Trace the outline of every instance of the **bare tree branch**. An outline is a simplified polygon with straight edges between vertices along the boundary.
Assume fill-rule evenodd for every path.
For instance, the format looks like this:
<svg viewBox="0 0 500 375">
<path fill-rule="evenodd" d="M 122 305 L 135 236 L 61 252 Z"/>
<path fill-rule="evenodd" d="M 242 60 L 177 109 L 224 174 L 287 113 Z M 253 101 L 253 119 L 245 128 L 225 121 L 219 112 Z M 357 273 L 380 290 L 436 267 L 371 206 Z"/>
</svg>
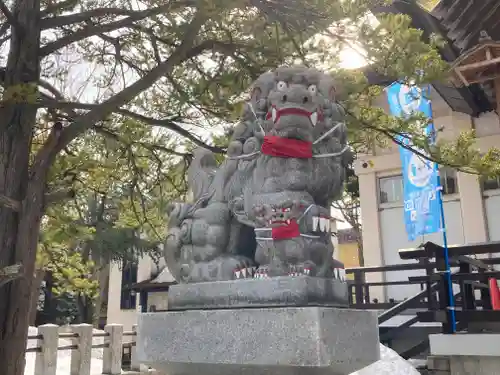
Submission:
<svg viewBox="0 0 500 375">
<path fill-rule="evenodd" d="M 169 3 L 155 8 L 135 12 L 131 15 L 118 21 L 101 24 L 90 25 L 69 35 L 60 38 L 53 42 L 49 43 L 40 49 L 40 56 L 45 57 L 58 50 L 73 43 L 98 34 L 112 31 L 132 25 L 135 22 L 171 10 L 173 4 Z M 59 22 L 60 18 L 66 17 L 61 23 L 70 24 L 83 21 L 86 19 L 80 19 L 80 14 L 73 14 L 75 15 L 62 16 L 51 19 L 46 19 L 46 28 L 52 28 L 51 21 L 55 23 Z"/>
<path fill-rule="evenodd" d="M 38 85 L 39 83 L 39 86 L 45 89 L 55 96 L 54 97 L 58 100 L 63 100 L 64 98 L 61 92 L 54 86 L 50 83 L 42 79 L 40 79 Z"/>
<path fill-rule="evenodd" d="M 184 153 L 176 151 L 167 147 L 156 145 L 151 144 L 144 142 L 127 142 L 121 137 L 115 133 L 111 130 L 101 126 L 94 126 L 93 129 L 98 133 L 116 140 L 119 142 L 129 144 L 129 145 L 136 144 L 150 151 L 157 150 L 165 152 L 174 155 L 183 157 L 187 157 L 191 155 L 191 154 Z"/>
<path fill-rule="evenodd" d="M 360 203 L 359 199 L 353 198 L 351 195 L 344 193 L 342 197 L 339 200 L 332 202 L 332 207 L 340 212 L 342 216 L 346 221 L 352 228 L 356 237 L 356 242 L 358 249 L 357 253 L 358 257 L 359 265 L 363 267 L 365 263 L 364 258 L 362 236 L 362 227 L 360 219 Z"/>
<path fill-rule="evenodd" d="M 380 127 L 369 123 L 359 118 L 346 107 L 340 103 L 339 103 L 345 111 L 346 114 L 357 122 L 363 127 L 367 129 L 371 129 L 379 133 L 384 135 L 388 138 L 394 143 L 412 152 L 416 155 L 423 160 L 427 160 L 434 163 L 439 164 L 445 165 L 452 168 L 465 173 L 478 175 L 481 173 L 470 168 L 465 167 L 461 165 L 452 163 L 445 163 L 442 161 L 435 158 L 431 155 L 425 153 L 410 144 L 407 144 L 399 138 L 404 138 L 409 139 L 411 136 L 400 132 L 393 129 L 385 128 Z"/>
<path fill-rule="evenodd" d="M 125 109 L 120 108 L 113 111 L 114 112 L 137 120 L 149 125 L 161 127 L 173 131 L 189 140 L 198 146 L 202 147 L 216 153 L 224 154 L 227 151 L 223 148 L 211 145 L 210 145 L 200 139 L 187 130 L 183 128 L 175 122 L 182 119 L 178 117 L 167 119 L 157 119 L 150 117 Z M 67 111 L 71 111 L 69 121 L 75 121 L 78 117 L 72 110 L 76 109 L 93 110 L 101 106 L 98 104 L 94 104 L 80 103 L 59 101 L 48 99 L 40 101 L 40 106 L 53 109 L 61 109 Z"/>
<path fill-rule="evenodd" d="M 125 16 L 129 17 L 137 15 L 137 13 L 142 13 L 141 11 L 137 11 L 129 10 L 121 8 L 98 8 L 91 10 L 72 14 L 53 17 L 49 17 L 41 19 L 41 26 L 42 30 L 71 25 L 81 22 L 89 21 L 93 18 L 108 16 Z"/>
<path fill-rule="evenodd" d="M 62 201 L 72 199 L 74 198 L 76 194 L 74 190 L 72 189 L 68 189 L 70 190 L 64 190 L 58 191 L 45 195 L 44 202 L 45 206 L 48 206 L 52 204 L 61 202 Z"/>
<path fill-rule="evenodd" d="M 10 24 L 7 22 L 5 23 L 3 23 L 0 27 L 0 36 L 4 36 L 7 32 L 10 28 Z M 5 37 L 2 38 L 1 41 L 2 45 L 9 37 L 10 39 L 10 34 Z"/>
<path fill-rule="evenodd" d="M 355 200 L 345 195 L 342 198 L 332 203 L 332 207 L 340 211 L 343 217 L 347 222 L 347 223 L 358 231 L 360 230 L 361 226 L 359 219 L 359 213 L 360 207 L 359 200 Z"/>
<path fill-rule="evenodd" d="M 183 41 L 167 60 L 150 71 L 141 78 L 112 97 L 85 114 L 76 119 L 74 123 L 64 129 L 57 145 L 51 150 L 47 147 L 43 147 L 37 156 L 37 160 L 41 161 L 43 157 L 50 154 L 51 159 L 70 142 L 83 131 L 117 110 L 131 99 L 139 94 L 148 88 L 161 77 L 169 73 L 177 66 L 181 63 L 191 58 L 200 54 L 206 50 L 211 49 L 233 50 L 235 46 L 210 40 L 203 42 L 197 46 L 191 47 L 199 30 L 204 20 L 204 14 L 199 11 L 191 23 L 187 28 L 188 30 L 184 35 Z M 192 135 L 184 129 L 177 126 L 178 129 L 183 135 L 192 137 Z"/>
<path fill-rule="evenodd" d="M 3 0 L 0 0 L 0 10 L 6 18 L 9 24 L 11 25 L 19 31 L 21 31 L 21 28 L 19 24 L 16 19 Z"/>
<path fill-rule="evenodd" d="M 74 7 L 78 4 L 78 0 L 65 0 L 60 2 L 51 4 L 47 6 L 44 10 L 41 11 L 41 17 L 43 17 L 53 13 L 60 12 L 66 10 L 72 9 Z"/>
<path fill-rule="evenodd" d="M 172 130 L 188 139 L 197 145 L 204 148 L 216 153 L 225 153 L 225 149 L 220 147 L 214 146 L 209 145 L 199 139 L 192 134 L 187 130 L 172 122 L 168 120 L 157 120 L 153 118 L 148 117 L 126 110 L 119 111 L 124 114 L 136 119 L 142 122 L 150 125 L 163 127 L 167 129 Z"/>
<path fill-rule="evenodd" d="M 61 132 L 58 142 L 54 145 L 47 142 L 39 151 L 36 155 L 32 170 L 36 173 L 46 173 L 59 151 L 63 149 L 77 136 L 118 109 L 125 104 L 131 99 L 147 89 L 155 82 L 164 75 L 171 72 L 177 66 L 188 59 L 199 54 L 209 47 L 205 45 L 193 47 L 198 33 L 206 19 L 204 11 L 198 9 L 193 19 L 189 24 L 185 25 L 185 32 L 180 44 L 168 59 L 151 70 L 146 74 L 135 82 L 87 113 L 78 118 Z"/>
</svg>

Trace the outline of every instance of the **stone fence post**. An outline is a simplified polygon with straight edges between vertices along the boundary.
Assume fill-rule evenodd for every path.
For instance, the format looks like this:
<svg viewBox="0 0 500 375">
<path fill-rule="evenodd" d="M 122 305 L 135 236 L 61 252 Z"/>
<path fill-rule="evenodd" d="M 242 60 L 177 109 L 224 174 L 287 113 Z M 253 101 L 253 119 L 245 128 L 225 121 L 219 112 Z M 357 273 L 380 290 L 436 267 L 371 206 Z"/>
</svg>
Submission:
<svg viewBox="0 0 500 375">
<path fill-rule="evenodd" d="M 140 371 L 140 364 L 137 359 L 137 354 L 136 345 L 131 346 L 131 370 L 134 371 Z M 137 325 L 133 325 L 132 330 L 135 334 L 132 338 L 133 342 L 137 343 Z"/>
<path fill-rule="evenodd" d="M 105 326 L 104 331 L 108 334 L 103 343 L 109 345 L 103 349 L 103 369 L 102 373 L 108 375 L 121 375 L 122 359 L 123 331 L 123 326 L 119 324 L 109 324 Z"/>
<path fill-rule="evenodd" d="M 57 351 L 58 346 L 59 326 L 52 324 L 38 326 L 38 335 L 42 336 L 42 338 L 37 340 L 37 345 L 40 349 L 40 351 L 36 353 L 35 360 L 35 375 L 56 375 L 57 367 L 58 349 Z"/>
<path fill-rule="evenodd" d="M 137 356 L 137 325 L 132 326 L 132 331 L 136 333 L 133 337 L 133 342 L 134 344 L 131 349 L 131 370 L 133 371 L 146 372 L 148 371 L 148 367 L 139 363 Z"/>
<path fill-rule="evenodd" d="M 72 340 L 75 346 L 76 344 L 78 348 L 71 350 L 71 358 L 70 375 L 90 375 L 91 365 L 92 344 L 93 326 L 88 324 L 71 325 L 71 331 L 79 336 L 73 339 Z"/>
</svg>

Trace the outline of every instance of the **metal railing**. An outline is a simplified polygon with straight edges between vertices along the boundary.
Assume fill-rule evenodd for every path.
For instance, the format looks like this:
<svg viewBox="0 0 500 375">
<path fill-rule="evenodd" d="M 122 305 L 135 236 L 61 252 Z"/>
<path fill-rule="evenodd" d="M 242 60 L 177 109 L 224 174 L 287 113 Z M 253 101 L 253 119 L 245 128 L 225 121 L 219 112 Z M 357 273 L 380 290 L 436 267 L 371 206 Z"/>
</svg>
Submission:
<svg viewBox="0 0 500 375">
<path fill-rule="evenodd" d="M 491 257 L 491 254 L 500 253 L 500 242 L 493 242 L 449 247 L 450 264 L 452 268 L 451 282 L 459 292 L 454 295 L 456 304 L 452 309 L 449 305 L 449 296 L 450 290 L 446 273 L 443 247 L 429 241 L 420 248 L 399 250 L 400 258 L 406 260 L 416 260 L 417 263 L 400 264 L 377 267 L 361 267 L 346 269 L 346 273 L 352 275 L 354 280 L 349 281 L 349 292 L 350 304 L 352 308 L 381 310 L 379 317 L 379 325 L 398 315 L 414 316 L 397 326 L 381 330 L 381 341 L 390 341 L 417 323 L 440 323 L 442 333 L 451 333 L 450 314 L 453 309 L 458 323 L 457 327 L 459 331 L 465 332 L 481 330 L 500 330 L 500 319 L 500 312 L 492 309 L 488 282 L 490 278 L 500 279 L 500 272 L 493 269 L 495 265 L 500 265 L 500 257 Z M 420 285 L 420 292 L 401 301 L 379 301 L 370 297 L 371 288 L 393 286 L 396 285 Z M 368 273 L 382 273 L 424 270 L 426 275 L 418 276 L 408 276 L 404 280 L 392 281 L 366 282 Z M 424 340 L 400 355 L 409 358 L 428 348 L 428 340 Z M 489 258 L 478 259 L 478 255 L 489 254 Z"/>
</svg>

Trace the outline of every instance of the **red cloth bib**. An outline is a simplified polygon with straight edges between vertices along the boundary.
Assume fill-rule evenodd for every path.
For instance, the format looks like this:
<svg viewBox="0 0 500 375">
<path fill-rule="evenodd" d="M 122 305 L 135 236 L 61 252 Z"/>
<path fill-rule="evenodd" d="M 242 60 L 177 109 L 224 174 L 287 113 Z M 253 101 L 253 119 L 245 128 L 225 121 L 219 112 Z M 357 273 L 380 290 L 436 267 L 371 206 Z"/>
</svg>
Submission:
<svg viewBox="0 0 500 375">
<path fill-rule="evenodd" d="M 273 240 L 279 240 L 295 238 L 300 236 L 300 232 L 298 223 L 297 223 L 296 219 L 292 219 L 290 224 L 272 228 L 272 236 Z"/>
<path fill-rule="evenodd" d="M 288 158 L 312 158 L 312 142 L 304 141 L 276 136 L 265 136 L 264 141 L 261 148 L 262 153 L 268 155 L 277 157 Z"/>
</svg>

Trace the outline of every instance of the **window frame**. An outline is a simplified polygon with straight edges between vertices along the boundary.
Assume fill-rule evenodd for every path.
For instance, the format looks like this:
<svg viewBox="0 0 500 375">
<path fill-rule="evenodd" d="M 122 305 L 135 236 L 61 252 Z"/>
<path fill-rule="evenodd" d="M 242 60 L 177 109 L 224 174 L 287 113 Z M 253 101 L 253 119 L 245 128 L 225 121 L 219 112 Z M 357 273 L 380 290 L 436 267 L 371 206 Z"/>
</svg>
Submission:
<svg viewBox="0 0 500 375">
<path fill-rule="evenodd" d="M 393 174 L 395 175 L 381 176 L 379 177 L 377 183 L 377 194 L 378 198 L 379 206 L 384 206 L 398 204 L 403 205 L 403 199 L 404 195 L 403 190 L 403 174 Z M 387 180 L 392 180 L 393 195 L 395 195 L 394 187 L 395 181 L 399 180 L 400 184 L 401 200 L 382 200 L 382 188 L 384 180 L 389 181 Z"/>
<path fill-rule="evenodd" d="M 443 167 L 439 169 L 440 177 L 440 183 L 443 189 L 442 192 L 443 192 L 443 196 L 451 196 L 456 195 L 460 193 L 459 189 L 458 180 L 458 174 L 456 170 L 452 168 L 447 167 Z M 456 189 L 452 192 L 449 192 L 448 178 L 448 174 L 452 174 L 453 176 L 452 177 L 454 181 L 454 189 Z"/>
<path fill-rule="evenodd" d="M 378 204 L 379 208 L 399 207 L 404 205 L 404 199 L 403 174 L 393 174 L 391 175 L 387 175 L 379 176 L 377 180 L 377 196 Z M 441 187 L 442 185 L 443 200 L 447 200 L 451 199 L 456 196 L 459 195 L 458 174 L 455 169 L 446 167 L 439 168 L 440 181 Z M 400 182 L 401 186 L 401 200 L 383 201 L 382 198 L 382 181 L 392 179 L 394 184 L 395 179 L 398 178 Z M 454 182 L 454 187 L 452 192 L 450 192 L 450 186 L 447 181 L 451 178 Z"/>
<path fill-rule="evenodd" d="M 122 263 L 121 284 L 120 305 L 120 310 L 135 310 L 137 307 L 137 295 L 136 291 L 130 288 L 133 284 L 137 283 L 138 269 L 138 263 L 133 261 L 124 260 Z"/>
<path fill-rule="evenodd" d="M 488 193 L 493 192 L 500 191 L 500 177 L 497 177 L 493 179 L 483 178 L 482 177 L 480 183 L 481 185 L 481 189 L 483 193 Z M 485 184 L 492 181 L 495 181 L 496 183 L 496 187 L 492 188 L 485 188 Z"/>
</svg>

